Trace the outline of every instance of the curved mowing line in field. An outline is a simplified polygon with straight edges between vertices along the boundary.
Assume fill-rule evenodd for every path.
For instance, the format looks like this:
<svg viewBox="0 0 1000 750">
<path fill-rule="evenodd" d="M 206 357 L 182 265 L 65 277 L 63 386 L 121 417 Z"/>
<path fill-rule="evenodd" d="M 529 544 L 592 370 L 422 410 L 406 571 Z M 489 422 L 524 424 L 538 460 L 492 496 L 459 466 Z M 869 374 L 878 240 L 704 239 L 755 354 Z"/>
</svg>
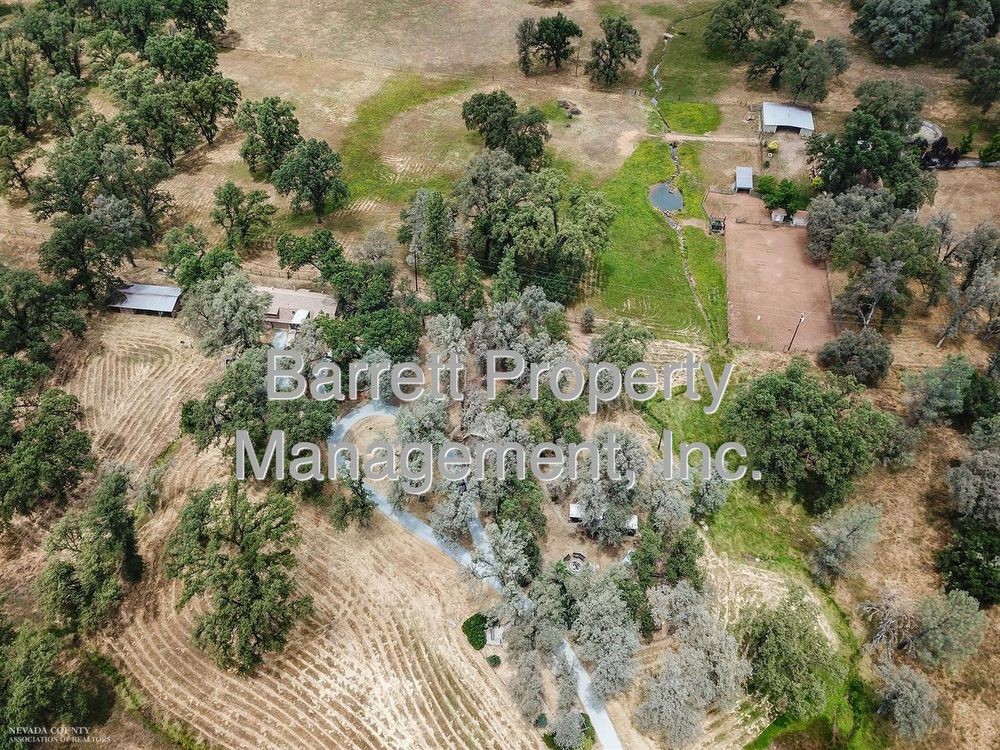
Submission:
<svg viewBox="0 0 1000 750">
<path fill-rule="evenodd" d="M 577 676 L 577 690 L 578 696 L 594 727 L 598 740 L 604 750 L 619 750 L 623 747 L 615 727 L 602 702 L 592 694 L 590 677 L 576 656 L 568 642 L 564 640 L 562 646 L 564 654 L 573 666 Z M 376 503 L 378 510 L 391 520 L 467 568 L 472 566 L 472 554 L 464 548 L 442 545 L 429 525 L 410 513 L 397 509 L 377 489 L 366 482 L 368 489 Z M 349 430 L 366 419 L 381 416 L 395 417 L 399 408 L 380 401 L 366 403 L 345 415 L 334 424 L 329 440 L 335 443 L 344 441 Z M 488 554 L 488 543 L 481 525 L 477 519 L 470 523 L 470 530 L 474 543 L 484 554 Z M 487 584 L 499 591 L 499 583 L 494 579 L 487 579 Z"/>
<path fill-rule="evenodd" d="M 473 84 L 470 79 L 434 79 L 415 74 L 404 74 L 389 79 L 376 94 L 363 102 L 358 109 L 356 118 L 347 129 L 340 151 L 345 173 L 353 201 L 365 197 L 376 196 L 395 201 L 405 201 L 418 187 L 441 187 L 442 179 L 433 177 L 420 180 L 394 179 L 394 170 L 383 161 L 379 151 L 385 129 L 397 115 L 437 99 L 448 96 L 468 88 Z"/>
</svg>

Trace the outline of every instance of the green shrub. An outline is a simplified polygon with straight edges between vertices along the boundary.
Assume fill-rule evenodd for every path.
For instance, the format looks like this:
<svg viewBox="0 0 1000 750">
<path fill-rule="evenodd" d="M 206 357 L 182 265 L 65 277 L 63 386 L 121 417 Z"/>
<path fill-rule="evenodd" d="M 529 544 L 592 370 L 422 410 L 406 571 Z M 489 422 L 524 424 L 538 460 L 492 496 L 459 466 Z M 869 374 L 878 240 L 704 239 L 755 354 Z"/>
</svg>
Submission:
<svg viewBox="0 0 1000 750">
<path fill-rule="evenodd" d="M 798 210 L 803 210 L 807 207 L 809 198 L 807 190 L 788 179 L 783 179 L 779 181 L 772 175 L 763 175 L 757 179 L 755 188 L 764 201 L 768 209 L 784 208 L 790 216 Z"/>
<path fill-rule="evenodd" d="M 493 668 L 498 668 L 501 664 L 501 659 L 499 655 L 493 654 L 488 656 L 486 660 L 489 665 Z"/>
<path fill-rule="evenodd" d="M 486 616 L 482 613 L 476 613 L 463 622 L 462 629 L 472 647 L 477 650 L 483 649 L 486 644 L 486 637 L 485 633 L 486 625 Z"/>
<path fill-rule="evenodd" d="M 997 563 L 1000 558 L 1000 534 L 985 524 L 970 520 L 959 523 L 953 543 L 938 553 L 937 564 L 944 578 L 946 590 L 959 589 L 965 591 L 977 599 L 985 609 L 1000 602 L 1000 567 Z"/>
<path fill-rule="evenodd" d="M 985 164 L 1000 160 L 1000 130 L 992 136 L 991 140 L 986 146 L 981 149 L 979 156 L 981 164 Z"/>
<path fill-rule="evenodd" d="M 848 330 L 840 334 L 837 338 L 827 342 L 819 351 L 817 360 L 820 365 L 839 375 L 852 376 L 860 383 L 867 386 L 876 385 L 886 377 L 893 359 L 892 351 L 887 341 L 877 332 L 870 328 L 858 333 Z"/>
</svg>

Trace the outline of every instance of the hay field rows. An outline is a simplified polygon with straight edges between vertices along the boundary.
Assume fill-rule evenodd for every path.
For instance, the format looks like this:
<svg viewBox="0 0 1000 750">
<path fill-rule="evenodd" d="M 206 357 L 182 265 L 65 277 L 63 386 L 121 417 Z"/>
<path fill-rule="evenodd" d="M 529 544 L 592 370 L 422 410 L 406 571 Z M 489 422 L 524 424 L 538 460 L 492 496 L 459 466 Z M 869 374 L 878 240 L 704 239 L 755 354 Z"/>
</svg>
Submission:
<svg viewBox="0 0 1000 750">
<path fill-rule="evenodd" d="M 206 359 L 195 349 L 189 333 L 175 319 L 125 315 L 110 315 L 90 330 L 77 352 L 61 365 L 55 377 L 64 389 L 78 397 L 86 413 L 83 427 L 91 438 L 96 453 L 102 461 L 128 466 L 141 471 L 146 470 L 178 435 L 180 406 L 186 400 L 197 397 L 207 382 L 222 373 L 222 359 Z"/>
<path fill-rule="evenodd" d="M 306 507 L 298 515 L 303 534 L 297 575 L 301 591 L 313 596 L 315 613 L 297 629 L 284 653 L 269 658 L 256 677 L 247 679 L 221 672 L 189 640 L 198 609 L 195 605 L 177 613 L 174 608 L 179 586 L 153 581 L 148 602 L 132 612 L 129 625 L 106 645 L 166 715 L 186 723 L 213 746 L 231 748 L 285 748 L 328 747 L 374 750 L 381 748 L 538 748 L 538 736 L 520 719 L 502 683 L 482 657 L 467 645 L 458 624 L 476 608 L 480 594 L 461 581 L 452 562 L 381 517 L 368 530 L 334 533 L 320 511 Z M 168 524 L 160 523 L 143 531 L 143 547 L 157 547 Z M 173 464 L 165 483 L 174 493 L 185 480 L 175 484 Z"/>
</svg>

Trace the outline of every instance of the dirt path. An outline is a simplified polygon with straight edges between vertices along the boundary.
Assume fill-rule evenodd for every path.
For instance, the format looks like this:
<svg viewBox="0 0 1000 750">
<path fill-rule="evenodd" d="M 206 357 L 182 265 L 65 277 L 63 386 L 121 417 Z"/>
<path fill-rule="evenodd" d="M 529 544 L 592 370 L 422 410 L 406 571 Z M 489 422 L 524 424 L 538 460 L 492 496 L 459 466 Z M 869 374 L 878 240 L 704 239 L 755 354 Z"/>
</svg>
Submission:
<svg viewBox="0 0 1000 750">
<path fill-rule="evenodd" d="M 573 666 L 577 676 L 577 692 L 581 703 L 590 718 L 601 746 L 605 750 L 621 750 L 623 746 L 613 723 L 602 702 L 592 694 L 590 677 L 576 656 L 568 642 L 564 640 L 562 646 L 563 652 Z M 377 488 L 366 482 L 379 511 L 385 516 L 419 538 L 447 555 L 466 568 L 470 568 L 472 564 L 472 554 L 462 547 L 443 545 L 428 525 L 411 513 L 395 508 Z M 344 440 L 351 429 L 364 420 L 375 417 L 394 416 L 399 409 L 384 402 L 369 402 L 337 420 L 329 439 L 335 443 Z M 475 543 L 486 545 L 486 538 L 480 524 L 470 524 L 470 529 Z M 499 582 L 487 578 L 486 583 L 499 591 Z M 490 555 L 489 550 L 483 550 L 485 554 Z"/>
<path fill-rule="evenodd" d="M 733 136 L 713 134 L 709 133 L 703 135 L 669 132 L 656 135 L 649 135 L 648 137 L 660 138 L 669 142 L 684 142 L 688 141 L 717 143 L 726 144 L 759 145 L 760 141 L 758 137 L 744 136 Z"/>
</svg>

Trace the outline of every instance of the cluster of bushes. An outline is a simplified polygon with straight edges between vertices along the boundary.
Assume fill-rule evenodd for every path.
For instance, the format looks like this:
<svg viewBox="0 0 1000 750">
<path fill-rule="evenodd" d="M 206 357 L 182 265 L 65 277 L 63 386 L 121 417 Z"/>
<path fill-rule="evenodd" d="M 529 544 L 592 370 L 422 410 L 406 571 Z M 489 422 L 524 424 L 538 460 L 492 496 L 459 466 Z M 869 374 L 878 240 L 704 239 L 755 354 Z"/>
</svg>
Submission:
<svg viewBox="0 0 1000 750">
<path fill-rule="evenodd" d="M 486 617 L 483 613 L 477 612 L 465 620 L 462 624 L 461 628 L 471 646 L 476 650 L 482 650 L 486 644 L 486 633 L 487 621 Z"/>
<path fill-rule="evenodd" d="M 885 338 L 875 330 L 865 329 L 859 333 L 849 330 L 845 331 L 835 339 L 827 342 L 820 350 L 816 359 L 821 366 L 838 375 L 852 377 L 864 386 L 876 386 L 887 376 L 893 359 L 891 347 Z"/>
<path fill-rule="evenodd" d="M 797 211 L 806 209 L 809 202 L 809 195 L 808 190 L 788 179 L 779 180 L 771 175 L 763 175 L 756 180 L 755 189 L 760 195 L 768 209 L 784 209 L 790 217 Z"/>
</svg>

